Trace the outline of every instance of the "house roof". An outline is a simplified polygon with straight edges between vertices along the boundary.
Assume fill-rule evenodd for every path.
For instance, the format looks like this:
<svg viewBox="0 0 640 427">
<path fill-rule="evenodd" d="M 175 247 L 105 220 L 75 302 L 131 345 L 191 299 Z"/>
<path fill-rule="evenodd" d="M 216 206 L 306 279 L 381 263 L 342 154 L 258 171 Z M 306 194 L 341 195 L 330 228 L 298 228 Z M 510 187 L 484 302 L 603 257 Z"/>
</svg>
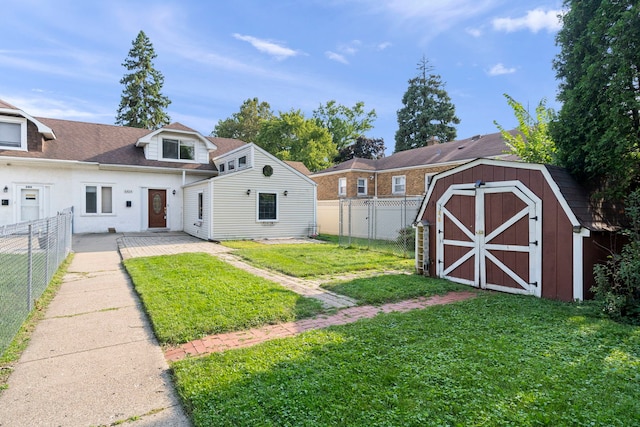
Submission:
<svg viewBox="0 0 640 427">
<path fill-rule="evenodd" d="M 462 162 L 480 158 L 505 157 L 508 148 L 499 132 L 491 134 L 474 136 L 469 138 L 402 151 L 376 160 L 355 158 L 315 173 L 321 174 L 339 171 L 357 170 L 378 171 L 441 163 Z"/>
<path fill-rule="evenodd" d="M 55 132 L 55 140 L 43 141 L 41 150 L 20 151 L 16 150 L 0 150 L 0 156 L 22 158 L 60 160 L 98 163 L 102 164 L 194 170 L 214 172 L 218 170 L 212 162 L 205 164 L 161 161 L 146 159 L 143 148 L 136 146 L 136 142 L 151 132 L 147 129 L 46 118 L 29 118 L 31 122 L 42 124 Z M 201 136 L 203 140 L 213 143 L 218 149 L 210 154 L 210 158 L 231 150 L 246 143 L 241 141 L 224 138 L 214 138 Z M 193 133 L 199 135 L 196 131 L 179 123 L 172 123 L 162 129 Z M 5 102 L 0 100 L 0 108 L 21 111 Z"/>
<path fill-rule="evenodd" d="M 303 162 L 295 161 L 285 161 L 286 165 L 287 164 L 299 172 L 307 176 L 311 175 L 311 171 L 305 166 Z"/>
</svg>

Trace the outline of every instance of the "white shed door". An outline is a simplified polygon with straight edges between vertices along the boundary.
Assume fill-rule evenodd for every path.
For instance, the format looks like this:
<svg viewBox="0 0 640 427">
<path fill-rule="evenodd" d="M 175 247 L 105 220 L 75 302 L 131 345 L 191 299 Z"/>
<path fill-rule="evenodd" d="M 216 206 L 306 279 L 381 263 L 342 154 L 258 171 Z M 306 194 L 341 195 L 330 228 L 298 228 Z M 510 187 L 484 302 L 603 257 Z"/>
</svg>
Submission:
<svg viewBox="0 0 640 427">
<path fill-rule="evenodd" d="M 537 196 L 521 185 L 494 184 L 475 188 L 453 186 L 437 201 L 436 248 L 436 272 L 438 276 L 457 282 L 485 289 L 490 289 L 514 293 L 541 295 L 541 203 Z"/>
</svg>

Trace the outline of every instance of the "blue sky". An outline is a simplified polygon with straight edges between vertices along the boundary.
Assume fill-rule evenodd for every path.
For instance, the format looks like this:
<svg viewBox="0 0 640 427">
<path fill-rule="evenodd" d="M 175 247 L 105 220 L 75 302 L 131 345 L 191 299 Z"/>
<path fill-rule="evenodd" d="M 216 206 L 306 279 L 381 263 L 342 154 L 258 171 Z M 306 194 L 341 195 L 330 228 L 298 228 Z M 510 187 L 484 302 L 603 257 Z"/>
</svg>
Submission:
<svg viewBox="0 0 640 427">
<path fill-rule="evenodd" d="M 25 0 L 5 2 L 0 37 L 0 98 L 35 116 L 113 124 L 123 87 L 119 82 L 126 70 L 121 66 L 139 30 L 145 31 L 158 55 L 154 65 L 165 77 L 163 93 L 173 101 L 168 110 L 172 119 L 208 135 L 218 121 L 236 113 L 245 99 L 256 97 L 269 103 L 275 112 L 300 109 L 310 118 L 314 109 L 332 99 L 349 107 L 362 100 L 367 110 L 375 109 L 378 116 L 368 137 L 384 138 L 388 154 L 392 151 L 397 127 L 396 114 L 409 79 L 417 75 L 417 64 L 424 54 L 445 83 L 461 122 L 457 127 L 459 139 L 497 131 L 494 120 L 509 129 L 517 124 L 502 94 L 506 93 L 533 110 L 543 97 L 553 109 L 559 107 L 555 99 L 558 87 L 551 61 L 559 51 L 555 44 L 562 1 L 458 0 L 254 0 L 217 1 L 187 0 L 173 1 L 119 0 L 99 1 L 75 0 Z"/>
</svg>

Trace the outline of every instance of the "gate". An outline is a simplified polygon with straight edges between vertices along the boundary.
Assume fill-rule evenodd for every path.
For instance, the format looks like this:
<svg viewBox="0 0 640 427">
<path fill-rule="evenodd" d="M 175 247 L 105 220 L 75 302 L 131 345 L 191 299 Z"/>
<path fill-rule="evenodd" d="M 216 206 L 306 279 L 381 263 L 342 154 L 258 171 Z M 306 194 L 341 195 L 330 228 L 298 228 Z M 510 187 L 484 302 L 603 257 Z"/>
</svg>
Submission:
<svg viewBox="0 0 640 427">
<path fill-rule="evenodd" d="M 541 295 L 541 200 L 518 180 L 486 184 L 479 182 L 474 187 L 467 184 L 453 185 L 441 196 L 436 205 L 436 274 L 440 277 L 476 287 L 514 293 Z"/>
</svg>

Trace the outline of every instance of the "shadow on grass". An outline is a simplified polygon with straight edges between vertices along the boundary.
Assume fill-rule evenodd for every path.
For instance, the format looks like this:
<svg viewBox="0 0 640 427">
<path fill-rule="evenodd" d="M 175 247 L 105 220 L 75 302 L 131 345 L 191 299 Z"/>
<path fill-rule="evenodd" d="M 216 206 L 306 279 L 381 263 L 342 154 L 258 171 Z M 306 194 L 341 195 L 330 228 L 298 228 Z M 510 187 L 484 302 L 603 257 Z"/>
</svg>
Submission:
<svg viewBox="0 0 640 427">
<path fill-rule="evenodd" d="M 450 425 L 517 425 L 521 426 L 632 425 L 640 420 L 640 338 L 639 329 L 592 316 L 588 308 L 527 297 L 504 295 L 489 295 L 454 304 L 399 314 L 382 315 L 349 325 L 308 332 L 293 338 L 272 341 L 252 348 L 215 354 L 201 359 L 187 359 L 172 365 L 178 389 L 196 426 L 311 425 L 337 425 L 363 426 L 386 425 L 423 426 Z"/>
</svg>

